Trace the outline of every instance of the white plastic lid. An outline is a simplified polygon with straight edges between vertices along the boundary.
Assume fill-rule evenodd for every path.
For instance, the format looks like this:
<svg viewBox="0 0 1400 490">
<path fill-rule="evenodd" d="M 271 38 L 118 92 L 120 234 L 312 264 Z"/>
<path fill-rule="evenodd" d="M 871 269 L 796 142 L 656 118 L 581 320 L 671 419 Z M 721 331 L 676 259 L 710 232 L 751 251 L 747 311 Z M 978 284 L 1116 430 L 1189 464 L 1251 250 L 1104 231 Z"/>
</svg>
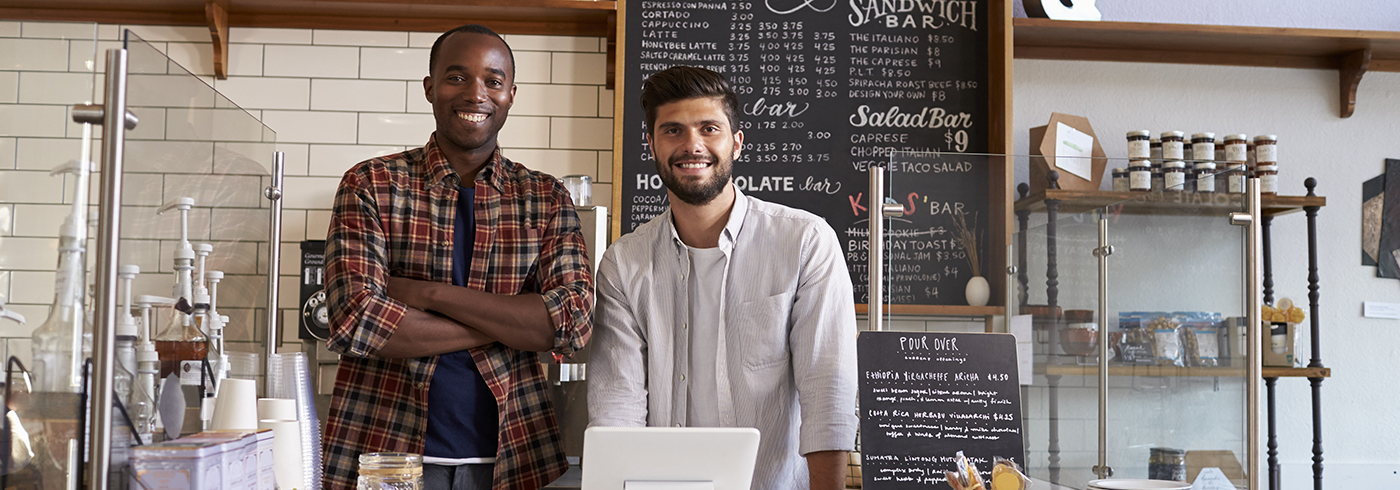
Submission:
<svg viewBox="0 0 1400 490">
<path fill-rule="evenodd" d="M 1174 160 L 1175 161 L 1168 161 L 1164 163 L 1164 168 L 1184 168 L 1186 164 L 1182 161 L 1178 161 Z"/>
<path fill-rule="evenodd" d="M 1234 134 L 1232 135 L 1225 136 L 1225 140 L 1247 140 L 1249 135 L 1243 134 Z"/>
<path fill-rule="evenodd" d="M 1203 132 L 1199 133 L 1192 134 L 1192 140 L 1199 139 L 1209 139 L 1213 140 L 1215 137 L 1215 133 L 1211 132 Z"/>
<path fill-rule="evenodd" d="M 137 337 L 138 333 L 137 326 L 134 321 L 134 318 L 129 315 L 127 315 L 120 319 L 116 326 L 115 335 L 119 337 L 122 336 Z"/>
<path fill-rule="evenodd" d="M 178 301 L 172 298 L 153 295 L 140 295 L 135 300 L 138 305 L 172 305 Z"/>
<path fill-rule="evenodd" d="M 1214 170 L 1216 167 L 1215 163 L 1208 161 L 1203 162 L 1195 163 L 1195 168 L 1198 169 Z"/>
<path fill-rule="evenodd" d="M 1132 131 L 1127 131 L 1127 138 L 1138 137 L 1150 137 L 1152 131 L 1146 130 L 1136 130 Z"/>
<path fill-rule="evenodd" d="M 1167 131 L 1162 133 L 1162 138 L 1171 137 L 1179 137 L 1177 138 L 1184 137 L 1185 133 L 1182 131 Z"/>
<path fill-rule="evenodd" d="M 194 248 L 197 253 L 209 254 L 213 252 L 214 248 L 212 244 L 206 243 L 199 243 L 194 245 Z"/>
<path fill-rule="evenodd" d="M 206 279 L 213 281 L 218 281 L 223 279 L 224 275 L 221 271 L 206 271 Z"/>
<path fill-rule="evenodd" d="M 1129 163 L 1130 168 L 1137 167 L 1151 167 L 1152 165 L 1150 160 L 1134 160 Z"/>
<path fill-rule="evenodd" d="M 1114 173 L 1123 173 L 1127 171 L 1127 170 L 1128 169 L 1119 167 L 1120 168 L 1113 168 L 1112 171 Z"/>
<path fill-rule="evenodd" d="M 1270 134 L 1268 135 L 1259 135 L 1254 137 L 1254 142 L 1267 141 L 1277 141 L 1277 135 Z"/>
<path fill-rule="evenodd" d="M 158 353 L 151 344 L 141 344 L 138 348 L 136 354 L 137 363 L 148 362 L 159 362 L 159 355 Z"/>
<path fill-rule="evenodd" d="M 1160 140 L 1157 136 L 1153 136 L 1148 140 L 1153 144 L 1160 144 Z"/>
<path fill-rule="evenodd" d="M 1261 165 L 1256 168 L 1256 171 L 1277 171 L 1278 169 L 1277 165 Z"/>
</svg>

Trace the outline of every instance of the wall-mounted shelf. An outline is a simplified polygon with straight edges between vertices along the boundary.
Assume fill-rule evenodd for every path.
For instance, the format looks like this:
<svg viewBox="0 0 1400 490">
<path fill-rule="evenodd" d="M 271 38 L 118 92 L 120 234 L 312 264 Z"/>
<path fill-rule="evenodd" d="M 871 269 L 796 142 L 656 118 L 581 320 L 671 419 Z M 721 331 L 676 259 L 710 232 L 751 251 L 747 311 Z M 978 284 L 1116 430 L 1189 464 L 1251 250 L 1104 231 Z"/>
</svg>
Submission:
<svg viewBox="0 0 1400 490">
<path fill-rule="evenodd" d="M 1045 200 L 1060 200 L 1060 213 L 1076 214 L 1120 203 L 1124 204 L 1121 212 L 1132 214 L 1178 215 L 1226 214 L 1230 212 L 1243 210 L 1243 194 L 1165 192 L 1135 192 L 1089 191 L 1049 189 L 1016 201 L 1014 209 L 1036 212 L 1045 212 Z M 1275 196 L 1261 196 L 1265 216 L 1276 216 L 1302 211 L 1304 206 L 1326 206 L 1326 198 L 1322 196 Z"/>
<path fill-rule="evenodd" d="M 1139 366 L 1109 365 L 1109 376 L 1151 376 L 1174 377 L 1243 377 L 1246 373 L 1244 367 L 1189 367 L 1167 366 Z M 1330 378 L 1330 368 L 1321 367 L 1311 368 L 1266 367 L 1263 370 L 1262 378 L 1289 377 L 1312 378 Z M 1035 375 L 1098 376 L 1098 365 L 1049 365 L 1037 367 Z"/>
<path fill-rule="evenodd" d="M 110 24 L 165 25 L 190 25 L 209 26 L 215 46 L 216 67 L 224 66 L 228 27 L 256 27 L 441 32 L 467 23 L 478 23 L 504 34 L 566 35 L 616 38 L 615 19 L 617 2 L 585 0 L 7 0 L 0 7 L 0 18 L 12 20 L 80 21 Z"/>
<path fill-rule="evenodd" d="M 1029 59 L 1145 62 L 1338 70 L 1340 78 L 1340 117 L 1349 117 L 1354 111 L 1357 88 L 1366 71 L 1400 72 L 1400 32 L 1146 23 L 1057 21 L 1048 19 L 1018 18 L 1013 20 L 1015 58 Z"/>
</svg>

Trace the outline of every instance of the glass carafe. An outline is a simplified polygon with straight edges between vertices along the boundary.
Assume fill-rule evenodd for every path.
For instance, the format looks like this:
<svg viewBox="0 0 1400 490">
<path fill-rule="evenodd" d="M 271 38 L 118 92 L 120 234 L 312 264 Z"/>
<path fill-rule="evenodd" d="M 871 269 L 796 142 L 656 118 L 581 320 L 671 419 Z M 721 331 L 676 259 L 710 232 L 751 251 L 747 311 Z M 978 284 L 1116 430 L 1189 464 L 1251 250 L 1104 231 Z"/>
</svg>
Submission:
<svg viewBox="0 0 1400 490">
<path fill-rule="evenodd" d="M 423 488 L 422 455 L 407 453 L 364 453 L 359 456 L 359 475 L 357 479 L 357 490 L 419 490 Z"/>
</svg>

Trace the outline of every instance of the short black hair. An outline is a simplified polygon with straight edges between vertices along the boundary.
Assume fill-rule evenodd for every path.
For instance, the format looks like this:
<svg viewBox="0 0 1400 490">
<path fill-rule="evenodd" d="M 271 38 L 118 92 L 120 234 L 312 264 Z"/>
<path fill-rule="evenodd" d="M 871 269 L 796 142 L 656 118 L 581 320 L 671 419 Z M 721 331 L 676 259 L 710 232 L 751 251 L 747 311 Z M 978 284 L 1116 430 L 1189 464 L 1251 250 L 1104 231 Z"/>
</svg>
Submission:
<svg viewBox="0 0 1400 490">
<path fill-rule="evenodd" d="M 722 98 L 731 131 L 737 131 L 738 98 L 723 75 L 707 69 L 689 66 L 677 65 L 652 75 L 644 83 L 641 96 L 641 102 L 646 114 L 647 133 L 652 135 L 658 107 L 674 101 L 696 98 Z"/>
<path fill-rule="evenodd" d="M 440 48 L 446 38 L 457 33 L 471 33 L 489 35 L 499 40 L 505 45 L 511 61 L 511 75 L 513 80 L 515 73 L 515 61 L 511 47 L 499 34 L 487 27 L 477 24 L 467 24 L 452 29 L 441 34 L 435 41 L 430 50 L 429 67 L 429 75 L 432 75 Z"/>
</svg>

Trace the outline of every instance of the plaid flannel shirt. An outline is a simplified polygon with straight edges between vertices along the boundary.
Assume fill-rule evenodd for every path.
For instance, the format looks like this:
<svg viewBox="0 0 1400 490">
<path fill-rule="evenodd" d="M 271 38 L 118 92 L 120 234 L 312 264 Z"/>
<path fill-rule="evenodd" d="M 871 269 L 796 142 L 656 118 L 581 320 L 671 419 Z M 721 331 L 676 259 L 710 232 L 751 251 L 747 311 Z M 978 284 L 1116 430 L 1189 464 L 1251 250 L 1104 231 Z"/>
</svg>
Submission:
<svg viewBox="0 0 1400 490">
<path fill-rule="evenodd" d="M 396 330 L 408 306 L 387 296 L 386 281 L 391 276 L 451 283 L 453 228 L 460 180 L 438 148 L 433 136 L 425 147 L 362 162 L 345 173 L 336 194 L 327 245 L 327 289 L 331 324 L 328 347 L 341 355 L 325 437 L 325 490 L 353 490 L 361 452 L 423 452 L 426 423 L 426 404 L 437 357 L 386 359 L 375 355 Z M 551 176 L 527 169 L 507 159 L 497 150 L 476 178 L 475 216 L 476 230 L 468 287 L 498 294 L 541 293 L 556 330 L 553 352 L 566 357 L 581 348 L 590 336 L 593 282 L 579 220 L 566 190 Z M 568 468 L 538 354 L 494 343 L 471 350 L 473 359 L 498 403 L 500 429 L 493 489 L 535 489 L 550 483 Z"/>
</svg>

